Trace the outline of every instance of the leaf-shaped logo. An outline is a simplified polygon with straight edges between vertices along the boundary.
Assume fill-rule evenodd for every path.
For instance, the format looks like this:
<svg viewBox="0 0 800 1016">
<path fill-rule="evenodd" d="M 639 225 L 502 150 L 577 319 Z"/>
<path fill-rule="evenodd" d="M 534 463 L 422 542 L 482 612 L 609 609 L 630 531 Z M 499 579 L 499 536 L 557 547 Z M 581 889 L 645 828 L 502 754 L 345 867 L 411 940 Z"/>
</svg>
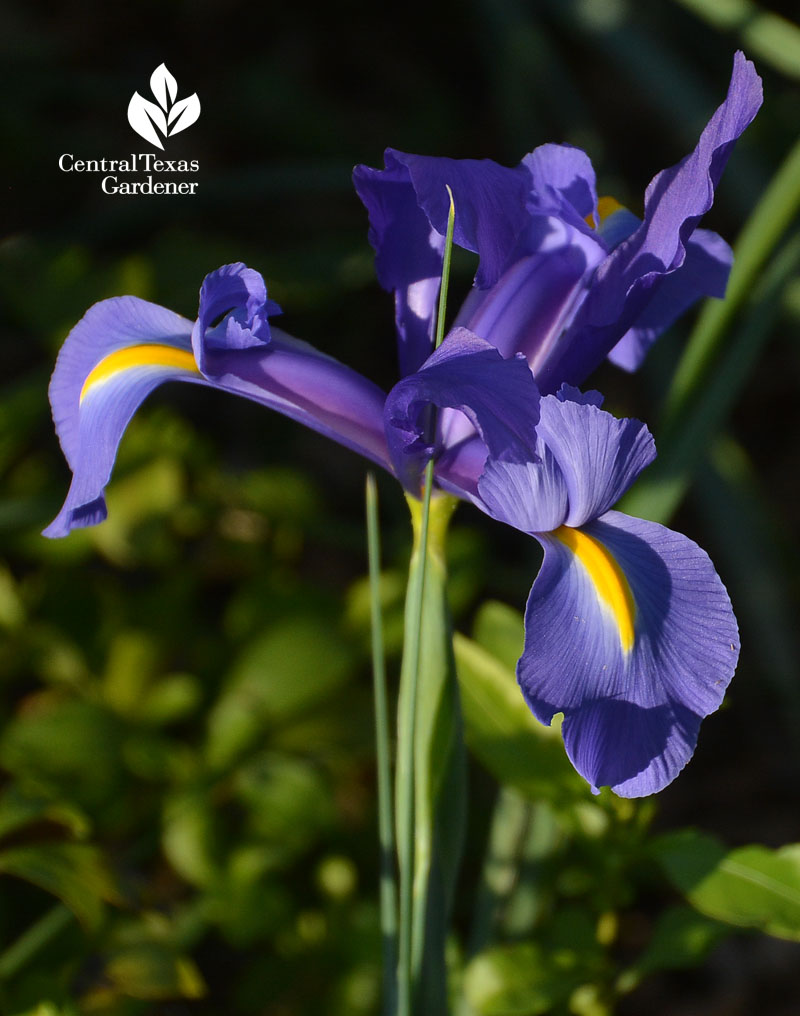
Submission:
<svg viewBox="0 0 800 1016">
<path fill-rule="evenodd" d="M 150 79 L 150 85 L 156 104 L 141 96 L 138 92 L 134 92 L 128 107 L 128 119 L 131 126 L 140 136 L 160 149 L 164 149 L 162 138 L 169 137 L 191 126 L 200 116 L 200 103 L 196 92 L 187 98 L 176 100 L 178 89 L 177 81 L 163 62 L 153 72 Z"/>
</svg>

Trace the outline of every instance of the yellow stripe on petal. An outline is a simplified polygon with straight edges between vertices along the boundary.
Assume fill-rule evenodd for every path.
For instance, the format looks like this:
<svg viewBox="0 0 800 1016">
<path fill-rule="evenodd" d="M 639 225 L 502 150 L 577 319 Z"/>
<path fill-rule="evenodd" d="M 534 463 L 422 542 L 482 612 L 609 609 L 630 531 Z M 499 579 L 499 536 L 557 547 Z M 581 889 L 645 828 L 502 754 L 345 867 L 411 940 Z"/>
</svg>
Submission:
<svg viewBox="0 0 800 1016">
<path fill-rule="evenodd" d="M 616 622 L 622 649 L 628 653 L 634 644 L 634 627 L 636 607 L 632 592 L 626 577 L 612 553 L 597 539 L 580 530 L 562 526 L 552 534 L 575 555 L 586 570 L 599 598 L 610 610 Z"/>
<path fill-rule="evenodd" d="M 111 353 L 99 362 L 87 376 L 80 394 L 81 403 L 90 389 L 122 371 L 132 368 L 144 366 L 157 366 L 189 371 L 196 374 L 200 374 L 192 352 L 164 344 L 149 343 L 124 348 Z"/>
</svg>

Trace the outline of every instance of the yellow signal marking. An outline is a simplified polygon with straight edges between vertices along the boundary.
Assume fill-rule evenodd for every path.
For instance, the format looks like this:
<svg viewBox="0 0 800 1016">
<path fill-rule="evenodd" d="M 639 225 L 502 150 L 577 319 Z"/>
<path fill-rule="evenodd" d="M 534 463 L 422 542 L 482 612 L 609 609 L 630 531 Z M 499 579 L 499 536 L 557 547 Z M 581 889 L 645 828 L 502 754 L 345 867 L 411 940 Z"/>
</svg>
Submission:
<svg viewBox="0 0 800 1016">
<path fill-rule="evenodd" d="M 598 596 L 610 610 L 617 624 L 622 649 L 627 653 L 633 646 L 635 634 L 634 629 L 636 606 L 627 578 L 611 552 L 597 539 L 578 529 L 562 526 L 552 534 L 576 556 L 586 570 Z"/>
<path fill-rule="evenodd" d="M 87 393 L 94 385 L 104 381 L 120 371 L 139 366 L 156 366 L 174 368 L 199 373 L 194 357 L 191 351 L 164 344 L 149 343 L 119 349 L 103 358 L 88 375 L 81 390 L 80 401 L 82 402 Z"/>
</svg>

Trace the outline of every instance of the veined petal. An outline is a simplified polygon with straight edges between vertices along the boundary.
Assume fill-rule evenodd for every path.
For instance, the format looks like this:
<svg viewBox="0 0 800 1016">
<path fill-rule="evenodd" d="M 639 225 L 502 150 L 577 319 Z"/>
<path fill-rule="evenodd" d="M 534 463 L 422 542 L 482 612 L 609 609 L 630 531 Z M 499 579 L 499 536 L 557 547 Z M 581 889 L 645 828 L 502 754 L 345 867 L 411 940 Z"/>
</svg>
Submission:
<svg viewBox="0 0 800 1016">
<path fill-rule="evenodd" d="M 551 451 L 555 462 L 563 475 L 567 487 L 569 508 L 564 524 L 572 527 L 579 526 L 609 510 L 629 488 L 642 470 L 654 460 L 656 453 L 654 441 L 646 425 L 635 419 L 619 419 L 588 402 L 582 403 L 547 395 L 540 404 L 540 421 L 537 432 L 541 440 Z"/>
<path fill-rule="evenodd" d="M 739 648 L 738 629 L 727 594 L 706 554 L 690 540 L 655 523 L 635 519 L 613 511 L 581 527 L 537 536 L 546 553 L 527 605 L 525 647 L 518 666 L 518 678 L 526 700 L 538 719 L 549 724 L 556 713 L 564 712 L 563 734 L 569 758 L 594 789 L 606 784 L 622 796 L 643 796 L 661 790 L 679 773 L 693 753 L 701 719 L 718 708 L 736 665 Z"/>
<path fill-rule="evenodd" d="M 406 489 L 418 494 L 420 477 L 428 458 L 434 453 L 434 435 L 429 432 L 429 407 L 460 409 L 479 433 L 490 456 L 506 461 L 535 459 L 535 430 L 538 419 L 538 392 L 529 368 L 523 358 L 504 359 L 492 345 L 462 327 L 450 332 L 438 350 L 433 353 L 418 372 L 400 381 L 390 392 L 386 401 L 385 415 L 387 439 L 395 471 Z"/>
<path fill-rule="evenodd" d="M 727 97 L 706 126 L 694 151 L 675 166 L 656 175 L 646 191 L 644 221 L 630 237 L 615 248 L 597 270 L 590 290 L 567 332 L 535 374 L 543 394 L 554 391 L 562 381 L 580 384 L 643 314 L 666 276 L 685 265 L 689 240 L 703 214 L 712 206 L 715 189 L 735 142 L 755 116 L 762 102 L 761 82 L 751 62 L 737 52 Z"/>
<path fill-rule="evenodd" d="M 617 419 L 597 406 L 597 393 L 582 394 L 565 387 L 558 396 L 548 395 L 541 399 L 535 459 L 498 463 L 490 458 L 478 483 L 479 505 L 493 517 L 530 534 L 546 533 L 561 526 L 578 527 L 609 510 L 630 486 L 636 477 L 656 456 L 653 438 L 644 424 L 634 419 Z"/>
</svg>

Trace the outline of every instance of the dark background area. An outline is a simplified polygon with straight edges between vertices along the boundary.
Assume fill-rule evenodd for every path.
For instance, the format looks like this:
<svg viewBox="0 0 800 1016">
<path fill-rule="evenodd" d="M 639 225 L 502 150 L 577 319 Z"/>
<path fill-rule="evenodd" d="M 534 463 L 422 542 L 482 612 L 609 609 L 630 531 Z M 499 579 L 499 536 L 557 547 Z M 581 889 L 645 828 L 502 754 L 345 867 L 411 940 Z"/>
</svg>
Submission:
<svg viewBox="0 0 800 1016">
<path fill-rule="evenodd" d="M 9 863 L 0 889 L 0 1012 L 23 1013 L 49 998 L 61 1013 L 374 1013 L 377 951 L 373 772 L 362 497 L 365 466 L 355 456 L 261 408 L 189 386 L 169 386 L 152 397 L 123 442 L 105 526 L 53 544 L 38 537 L 66 493 L 68 475 L 49 421 L 45 387 L 60 342 L 92 302 L 130 292 L 194 318 L 202 277 L 223 263 L 240 260 L 259 270 L 284 311 L 281 326 L 389 387 L 396 376 L 391 298 L 375 282 L 365 213 L 350 185 L 353 164 L 381 165 L 383 148 L 513 163 L 544 141 L 570 142 L 592 155 L 601 187 L 639 214 L 648 179 L 688 152 L 724 92 L 745 25 L 725 27 L 677 2 L 613 0 L 318 5 L 221 3 L 12 3 L 0 12 L 2 238 L 0 242 L 0 628 L 0 756 L 6 799 L 18 793 L 41 809 L 15 834 L 25 846 L 75 841 L 110 863 L 123 893 L 104 916 L 56 929 L 22 965 L 3 967 L 3 951 L 52 912 L 53 896 L 18 879 Z M 791 278 L 782 291 L 768 343 L 711 455 L 694 490 L 671 523 L 709 550 L 732 594 L 742 628 L 743 660 L 723 711 L 706 721 L 691 767 L 659 799 L 658 827 L 698 826 L 735 846 L 758 840 L 773 846 L 800 841 L 796 788 L 800 762 L 797 652 L 799 281 Z M 790 1014 L 800 993 L 796 944 L 740 936 L 721 947 L 701 971 L 658 975 L 623 1004 L 623 1013 Z M 150 149 L 127 125 L 127 102 L 163 60 L 177 80 L 180 98 L 197 91 L 202 109 L 198 122 L 169 142 L 166 158 L 199 160 L 197 196 L 104 196 L 97 173 L 60 173 L 59 155 L 111 160 Z M 780 67 L 745 46 L 765 80 L 765 106 L 735 152 L 706 224 L 732 242 L 799 132 L 800 65 Z M 457 627 L 468 632 L 477 605 L 491 597 L 522 609 L 538 560 L 533 546 L 464 506 L 458 513 L 451 545 L 452 595 Z M 596 381 L 613 412 L 644 418 L 658 439 L 659 405 L 692 319 L 665 337 L 646 372 L 631 378 L 605 367 Z M 409 533 L 399 488 L 381 477 L 390 646 L 395 650 Z M 479 869 L 494 788 L 476 765 L 467 875 Z M 258 682 L 264 669 L 300 692 L 283 697 Z M 453 289 L 466 292 L 474 265 L 459 259 Z"/>
</svg>

